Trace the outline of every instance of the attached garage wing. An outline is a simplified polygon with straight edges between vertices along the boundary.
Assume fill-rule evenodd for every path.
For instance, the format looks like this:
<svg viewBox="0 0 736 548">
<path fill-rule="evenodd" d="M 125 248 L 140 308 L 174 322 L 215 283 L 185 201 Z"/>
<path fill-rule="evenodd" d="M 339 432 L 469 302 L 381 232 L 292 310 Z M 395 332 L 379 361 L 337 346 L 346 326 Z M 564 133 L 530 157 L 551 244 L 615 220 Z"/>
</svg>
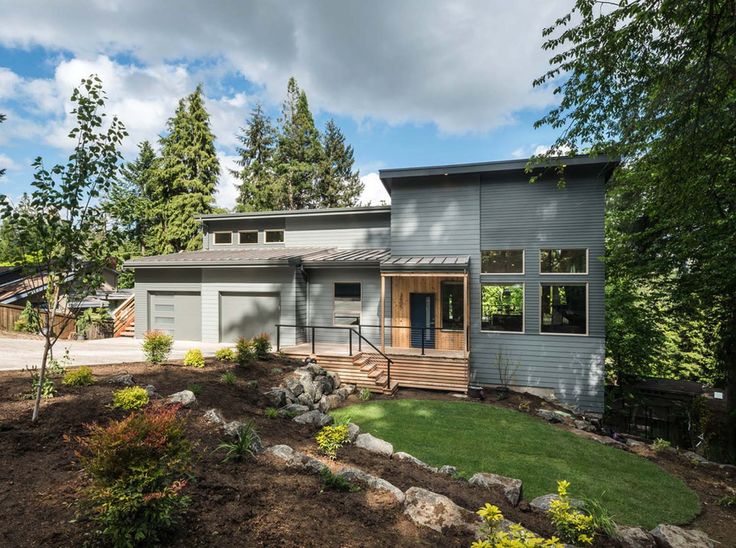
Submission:
<svg viewBox="0 0 736 548">
<path fill-rule="evenodd" d="M 275 326 L 280 320 L 280 295 L 276 293 L 262 293 L 220 292 L 220 342 L 235 342 L 239 337 L 251 338 L 261 333 L 268 333 L 274 341 L 277 332 Z"/>
<path fill-rule="evenodd" d="M 164 332 L 179 340 L 186 340 L 197 341 L 201 340 L 201 296 L 199 292 L 149 292 L 149 325 L 151 329 Z"/>
</svg>

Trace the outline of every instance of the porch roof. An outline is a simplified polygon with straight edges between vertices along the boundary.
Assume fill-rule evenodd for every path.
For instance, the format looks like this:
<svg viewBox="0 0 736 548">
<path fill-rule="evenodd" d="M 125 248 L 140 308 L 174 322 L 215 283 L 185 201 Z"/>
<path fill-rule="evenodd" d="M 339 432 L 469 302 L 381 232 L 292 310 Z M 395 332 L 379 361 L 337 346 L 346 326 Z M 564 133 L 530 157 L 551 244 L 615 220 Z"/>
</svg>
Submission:
<svg viewBox="0 0 736 548">
<path fill-rule="evenodd" d="M 391 256 L 381 263 L 381 272 L 410 272 L 414 271 L 431 272 L 455 272 L 462 273 L 468 270 L 470 259 L 469 255 L 438 256 L 436 255 L 429 255 L 425 256 Z"/>
</svg>

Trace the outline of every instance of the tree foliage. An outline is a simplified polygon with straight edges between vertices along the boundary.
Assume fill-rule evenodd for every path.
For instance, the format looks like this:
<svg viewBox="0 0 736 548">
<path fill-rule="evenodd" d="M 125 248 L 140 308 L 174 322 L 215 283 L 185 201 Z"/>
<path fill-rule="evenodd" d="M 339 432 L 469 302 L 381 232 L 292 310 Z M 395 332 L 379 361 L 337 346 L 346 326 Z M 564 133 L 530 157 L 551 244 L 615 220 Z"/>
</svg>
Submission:
<svg viewBox="0 0 736 548">
<path fill-rule="evenodd" d="M 94 75 L 81 81 L 81 86 L 73 91 L 71 98 L 76 124 L 68 136 L 74 143 L 74 148 L 66 163 L 47 168 L 40 156 L 32 163 L 35 170 L 30 202 L 25 210 L 14 206 L 4 195 L 1 199 L 4 222 L 9 223 L 16 235 L 18 262 L 23 262 L 27 273 L 43 279 L 46 283 L 41 305 L 44 345 L 33 419 L 37 420 L 48 360 L 54 345 L 71 317 L 79 313 L 74 304 L 101 285 L 103 268 L 108 267 L 119 242 L 118 233 L 109 226 L 99 198 L 107 192 L 118 175 L 120 156 L 119 147 L 126 133 L 123 125 L 115 116 L 106 124 L 104 109 L 106 97 L 99 78 Z"/>
<path fill-rule="evenodd" d="M 736 136 L 736 0 L 621 0 L 617 2 L 577 0 L 573 9 L 545 31 L 545 48 L 553 52 L 550 70 L 534 83 L 539 86 L 552 86 L 561 102 L 536 124 L 561 129 L 550 154 L 569 149 L 574 152 L 589 147 L 591 152 L 621 156 L 622 164 L 613 177 L 608 198 L 612 227 L 618 234 L 607 251 L 609 269 L 626 273 L 620 277 L 634 284 L 646 284 L 667 294 L 675 309 L 688 311 L 694 305 L 716 334 L 711 342 L 717 357 L 718 375 L 727 385 L 732 441 L 731 454 L 736 457 L 736 268 Z"/>
</svg>

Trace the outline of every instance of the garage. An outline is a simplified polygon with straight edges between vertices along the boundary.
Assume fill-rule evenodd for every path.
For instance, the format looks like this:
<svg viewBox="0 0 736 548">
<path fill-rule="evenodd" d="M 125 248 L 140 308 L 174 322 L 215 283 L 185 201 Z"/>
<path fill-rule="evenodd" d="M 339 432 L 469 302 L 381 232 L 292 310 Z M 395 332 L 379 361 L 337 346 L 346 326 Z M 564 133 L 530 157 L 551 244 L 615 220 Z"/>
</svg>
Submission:
<svg viewBox="0 0 736 548">
<path fill-rule="evenodd" d="M 276 293 L 249 293 L 221 292 L 219 301 L 220 317 L 220 342 L 235 342 L 239 337 L 251 338 L 263 332 L 268 333 L 274 341 L 277 332 L 275 326 L 280 320 L 280 295 Z"/>
<path fill-rule="evenodd" d="M 201 296 L 199 292 L 149 292 L 149 324 L 153 330 L 165 332 L 178 340 L 188 340 L 197 341 L 201 340 Z"/>
</svg>

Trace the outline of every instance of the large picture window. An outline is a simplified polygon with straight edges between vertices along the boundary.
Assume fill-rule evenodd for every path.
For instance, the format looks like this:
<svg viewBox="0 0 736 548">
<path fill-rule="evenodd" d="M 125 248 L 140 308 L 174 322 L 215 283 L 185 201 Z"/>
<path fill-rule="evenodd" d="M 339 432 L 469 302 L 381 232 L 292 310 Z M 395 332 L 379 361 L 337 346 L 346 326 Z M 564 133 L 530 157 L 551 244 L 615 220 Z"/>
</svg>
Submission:
<svg viewBox="0 0 736 548">
<path fill-rule="evenodd" d="M 540 273 L 571 274 L 587 274 L 587 263 L 588 254 L 587 249 L 540 249 Z"/>
<path fill-rule="evenodd" d="M 520 283 L 513 284 L 481 284 L 481 331 L 524 332 L 524 286 Z"/>
<path fill-rule="evenodd" d="M 339 326 L 359 325 L 361 320 L 361 283 L 334 283 L 334 310 L 333 321 L 334 325 Z"/>
<path fill-rule="evenodd" d="M 481 272 L 487 274 L 520 274 L 524 273 L 524 250 L 484 250 L 481 254 Z"/>
<path fill-rule="evenodd" d="M 227 245 L 232 244 L 232 232 L 213 232 L 214 242 L 215 245 Z"/>
<path fill-rule="evenodd" d="M 442 314 L 442 330 L 462 330 L 464 326 L 464 286 L 463 282 L 453 281 L 441 281 L 441 288 Z"/>
<path fill-rule="evenodd" d="M 587 284 L 541 284 L 541 333 L 587 335 Z"/>
</svg>

